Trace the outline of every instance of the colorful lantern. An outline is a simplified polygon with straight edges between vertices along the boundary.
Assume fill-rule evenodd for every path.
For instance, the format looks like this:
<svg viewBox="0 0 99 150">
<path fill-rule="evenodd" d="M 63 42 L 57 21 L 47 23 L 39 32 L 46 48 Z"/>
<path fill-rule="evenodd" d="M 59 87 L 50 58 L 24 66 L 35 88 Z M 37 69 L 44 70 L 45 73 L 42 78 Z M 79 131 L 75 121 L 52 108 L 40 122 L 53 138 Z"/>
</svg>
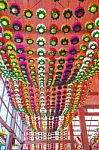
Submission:
<svg viewBox="0 0 99 150">
<path fill-rule="evenodd" d="M 8 27 L 6 26 L 10 25 L 11 21 L 9 17 L 7 16 L 2 16 L 1 19 L 1 23 L 2 25 Z"/>
<path fill-rule="evenodd" d="M 46 52 L 47 51 L 43 48 L 39 48 L 38 47 L 37 52 L 39 56 L 44 56 Z M 41 69 L 42 71 L 42 68 Z M 43 67 L 43 69 L 44 69 L 44 68 Z"/>
<path fill-rule="evenodd" d="M 84 2 L 84 0 L 79 0 L 80 2 Z"/>
<path fill-rule="evenodd" d="M 7 48 L 4 46 L 3 45 L 0 49 L 0 54 L 6 54 L 7 52 Z"/>
<path fill-rule="evenodd" d="M 14 21 L 12 25 L 12 26 L 14 30 L 14 31 L 18 31 L 22 30 L 22 23 L 19 21 Z"/>
<path fill-rule="evenodd" d="M 79 38 L 76 36 L 72 36 L 70 40 L 72 42 L 70 43 L 74 45 L 77 44 L 79 42 Z"/>
<path fill-rule="evenodd" d="M 21 34 L 15 34 L 14 37 L 14 41 L 18 43 L 22 43 L 23 41 L 23 35 Z"/>
<path fill-rule="evenodd" d="M 56 49 L 54 48 L 50 48 L 49 52 L 48 50 L 48 55 L 53 56 L 57 55 L 56 54 Z"/>
<path fill-rule="evenodd" d="M 0 46 L 3 46 L 5 43 L 5 39 L 2 37 L 0 37 Z"/>
<path fill-rule="evenodd" d="M 17 45 L 16 48 L 17 53 L 20 54 L 24 53 L 25 49 L 26 48 L 22 45 Z"/>
<path fill-rule="evenodd" d="M 24 28 L 25 28 L 25 31 L 30 32 L 32 32 L 33 28 L 33 24 L 29 22 L 27 23 L 26 24 Z"/>
<path fill-rule="evenodd" d="M 87 22 L 85 25 L 86 29 L 88 30 L 92 30 L 94 27 L 94 23 L 92 22 Z"/>
<path fill-rule="evenodd" d="M 98 17 L 95 21 L 95 24 L 98 28 L 99 26 L 99 19 Z"/>
<path fill-rule="evenodd" d="M 44 19 L 46 17 L 46 13 L 45 9 L 41 8 L 39 8 L 36 12 L 37 18 L 40 19 Z"/>
<path fill-rule="evenodd" d="M 59 19 L 60 15 L 60 11 L 56 8 L 53 8 L 51 11 L 51 17 L 54 21 L 55 20 Z"/>
<path fill-rule="evenodd" d="M 72 10 L 68 9 L 65 9 L 63 12 L 63 14 L 64 18 L 69 19 L 72 17 Z"/>
<path fill-rule="evenodd" d="M 36 28 L 36 31 L 40 34 L 41 34 L 45 33 L 46 29 L 46 26 L 43 24 L 38 24 Z"/>
<path fill-rule="evenodd" d="M 54 2 L 58 2 L 60 0 L 54 0 Z"/>
<path fill-rule="evenodd" d="M 85 64 L 89 64 L 91 60 L 89 57 L 85 57 L 83 60 L 84 65 Z"/>
<path fill-rule="evenodd" d="M 15 46 L 13 42 L 6 42 L 6 48 L 9 50 L 11 50 L 15 49 Z"/>
<path fill-rule="evenodd" d="M 13 36 L 12 32 L 8 30 L 5 30 L 3 34 L 5 39 L 8 40 L 10 40 Z"/>
<path fill-rule="evenodd" d="M 29 45 L 33 44 L 34 43 L 34 39 L 33 36 L 28 36 L 26 39 L 26 43 Z"/>
<path fill-rule="evenodd" d="M 50 45 L 52 46 L 56 46 L 58 43 L 58 38 L 54 36 L 53 35 L 50 39 Z"/>
<path fill-rule="evenodd" d="M 92 50 L 87 50 L 86 52 L 86 56 L 90 58 L 94 55 L 94 51 Z"/>
<path fill-rule="evenodd" d="M 70 32 L 70 26 L 66 24 L 67 25 L 62 25 L 61 29 L 63 33 L 67 33 Z"/>
<path fill-rule="evenodd" d="M 66 38 L 61 38 L 60 43 L 61 41 L 61 45 L 68 45 L 68 39 Z"/>
<path fill-rule="evenodd" d="M 91 38 L 90 35 L 86 34 L 85 35 L 84 34 L 82 38 L 84 42 L 90 42 Z"/>
<path fill-rule="evenodd" d="M 74 12 L 76 17 L 79 18 L 83 17 L 85 12 L 83 7 L 79 6 L 77 7 L 76 7 Z"/>
<path fill-rule="evenodd" d="M 76 54 L 77 52 L 76 48 L 74 46 L 70 46 L 72 47 L 69 47 L 69 53 L 72 55 Z"/>
<path fill-rule="evenodd" d="M 41 37 L 40 37 L 38 38 L 37 39 L 37 45 L 39 46 L 43 46 L 47 43 L 46 42 L 45 38 Z"/>
<path fill-rule="evenodd" d="M 93 30 L 92 33 L 92 37 L 95 38 L 99 38 L 99 30 Z"/>
<path fill-rule="evenodd" d="M 1 0 L 0 3 L 0 11 L 4 10 L 4 11 L 8 8 L 8 4 L 5 0 Z"/>
<path fill-rule="evenodd" d="M 20 6 L 16 3 L 12 3 L 10 7 L 10 13 L 14 15 L 18 16 L 18 15 L 20 12 Z"/>
<path fill-rule="evenodd" d="M 59 51 L 60 56 L 66 56 L 66 55 L 67 52 L 65 48 L 60 48 Z"/>
<path fill-rule="evenodd" d="M 98 13 L 98 5 L 94 3 L 90 5 L 88 9 L 90 13 L 94 13 L 94 15 L 97 11 Z"/>
<path fill-rule="evenodd" d="M 88 47 L 93 50 L 96 49 L 97 45 L 98 46 L 97 42 L 93 41 L 89 43 Z"/>
<path fill-rule="evenodd" d="M 70 54 L 67 58 L 68 63 L 73 63 L 74 61 L 74 57 L 71 55 Z"/>
<path fill-rule="evenodd" d="M 52 24 L 50 27 L 50 34 L 54 34 L 53 35 L 57 33 L 58 32 L 58 28 L 56 24 Z"/>
<path fill-rule="evenodd" d="M 26 50 L 28 55 L 33 55 L 35 51 L 33 47 L 27 47 Z"/>
<path fill-rule="evenodd" d="M 32 7 L 29 6 L 25 8 L 24 11 L 24 16 L 27 18 L 31 18 L 33 16 L 33 12 Z"/>
<path fill-rule="evenodd" d="M 0 26 L 0 33 L 3 33 L 3 28 L 4 27 Z"/>
<path fill-rule="evenodd" d="M 72 30 L 75 32 L 80 32 L 82 28 L 81 23 L 79 22 L 75 22 L 72 26 Z"/>
<path fill-rule="evenodd" d="M 80 50 L 85 51 L 86 51 L 88 47 L 86 45 L 82 44 L 81 46 L 80 44 Z"/>
</svg>

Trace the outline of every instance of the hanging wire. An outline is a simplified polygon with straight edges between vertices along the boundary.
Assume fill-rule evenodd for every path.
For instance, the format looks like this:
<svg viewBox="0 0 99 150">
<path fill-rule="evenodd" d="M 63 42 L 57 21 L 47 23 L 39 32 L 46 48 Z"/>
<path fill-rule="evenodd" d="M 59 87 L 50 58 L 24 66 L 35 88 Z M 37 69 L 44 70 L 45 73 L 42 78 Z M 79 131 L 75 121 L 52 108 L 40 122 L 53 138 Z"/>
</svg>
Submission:
<svg viewBox="0 0 99 150">
<path fill-rule="evenodd" d="M 28 6 L 30 1 L 31 0 L 27 0 Z"/>
<path fill-rule="evenodd" d="M 68 8 L 69 6 L 69 2 L 71 1 L 68 0 Z"/>
<path fill-rule="evenodd" d="M 39 4 L 42 0 L 40 0 L 33 6 L 31 7 L 33 8 Z"/>
<path fill-rule="evenodd" d="M 58 2 L 61 7 L 66 8 L 59 2 Z"/>
</svg>

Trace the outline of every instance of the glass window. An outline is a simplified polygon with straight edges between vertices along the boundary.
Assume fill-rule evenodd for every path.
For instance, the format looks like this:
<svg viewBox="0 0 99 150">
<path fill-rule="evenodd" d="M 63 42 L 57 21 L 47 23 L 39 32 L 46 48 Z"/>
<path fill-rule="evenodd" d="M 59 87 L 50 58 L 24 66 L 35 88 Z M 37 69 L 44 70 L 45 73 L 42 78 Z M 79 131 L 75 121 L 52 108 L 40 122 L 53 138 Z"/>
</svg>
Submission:
<svg viewBox="0 0 99 150">
<path fill-rule="evenodd" d="M 9 110 L 11 113 L 12 115 L 13 108 L 10 102 L 9 103 Z"/>
<path fill-rule="evenodd" d="M 17 123 L 20 127 L 20 122 L 21 124 L 20 120 L 21 122 L 20 118 L 21 119 L 18 113 L 17 116 Z"/>
<path fill-rule="evenodd" d="M 10 126 L 11 126 L 11 117 L 10 113 L 8 113 L 7 120 L 7 125 Z"/>
<path fill-rule="evenodd" d="M 8 106 L 9 100 L 6 89 L 5 89 L 4 93 L 3 100 L 6 105 L 7 106 Z"/>
<path fill-rule="evenodd" d="M 19 138 L 19 130 L 20 132 L 18 125 L 17 127 L 16 134 Z"/>
<path fill-rule="evenodd" d="M 93 118 L 90 116 L 85 116 L 85 120 L 91 120 Z"/>
<path fill-rule="evenodd" d="M 5 122 L 6 120 L 7 110 L 4 104 L 2 102 L 1 110 L 0 111 L 0 115 Z"/>
<path fill-rule="evenodd" d="M 95 120 L 91 121 L 91 125 L 96 125 L 97 127 L 98 121 L 93 121 Z"/>
<path fill-rule="evenodd" d="M 4 86 L 4 84 L 1 78 L 0 80 L 0 96 L 2 97 L 3 90 Z"/>
<path fill-rule="evenodd" d="M 17 124 L 15 122 L 15 126 L 14 130 L 15 134 L 17 129 Z"/>
<path fill-rule="evenodd" d="M 91 123 L 91 121 L 86 121 L 86 125 L 90 125 Z"/>
</svg>

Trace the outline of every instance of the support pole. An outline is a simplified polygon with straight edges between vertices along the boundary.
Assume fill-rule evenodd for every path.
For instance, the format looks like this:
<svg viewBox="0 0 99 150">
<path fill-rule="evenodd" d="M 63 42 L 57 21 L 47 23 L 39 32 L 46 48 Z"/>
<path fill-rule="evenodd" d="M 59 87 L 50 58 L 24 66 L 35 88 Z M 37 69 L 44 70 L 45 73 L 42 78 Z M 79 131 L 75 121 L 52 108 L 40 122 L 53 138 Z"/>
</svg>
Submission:
<svg viewBox="0 0 99 150">
<path fill-rule="evenodd" d="M 12 144 L 13 138 L 13 134 L 10 132 L 7 139 L 6 143 L 7 147 L 6 145 L 6 150 L 12 150 Z"/>
<path fill-rule="evenodd" d="M 85 150 L 90 150 L 89 145 L 87 132 L 85 120 L 84 109 L 82 106 L 80 109 L 79 107 L 79 118 L 81 131 L 82 142 L 83 148 Z"/>
<path fill-rule="evenodd" d="M 75 148 L 74 136 L 73 132 L 73 128 L 72 123 L 69 125 L 70 133 L 70 138 L 71 146 L 71 150 L 74 150 Z"/>
</svg>

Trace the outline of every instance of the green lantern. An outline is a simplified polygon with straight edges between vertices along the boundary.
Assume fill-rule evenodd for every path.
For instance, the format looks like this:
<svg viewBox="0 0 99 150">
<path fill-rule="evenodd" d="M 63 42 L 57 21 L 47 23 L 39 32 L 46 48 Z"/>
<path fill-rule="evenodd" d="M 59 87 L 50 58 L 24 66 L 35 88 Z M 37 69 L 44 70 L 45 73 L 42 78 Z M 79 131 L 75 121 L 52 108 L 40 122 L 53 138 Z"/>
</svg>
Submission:
<svg viewBox="0 0 99 150">
<path fill-rule="evenodd" d="M 0 11 L 4 10 L 4 11 L 8 8 L 8 4 L 7 3 L 5 0 L 1 0 L 0 3 Z"/>
<path fill-rule="evenodd" d="M 98 28 L 99 26 L 99 19 L 98 17 L 95 21 L 95 24 Z"/>
<path fill-rule="evenodd" d="M 88 47 L 86 47 L 88 46 L 83 44 L 81 45 L 80 46 L 80 50 L 85 51 L 86 51 Z"/>
<path fill-rule="evenodd" d="M 38 47 L 37 52 L 39 56 L 44 56 L 46 52 L 44 48 L 39 48 Z"/>
<path fill-rule="evenodd" d="M 97 47 L 97 42 L 93 41 L 89 43 L 88 47 L 93 50 Z"/>
<path fill-rule="evenodd" d="M 99 38 L 99 30 L 93 30 L 92 33 L 92 37 L 95 38 Z"/>
<path fill-rule="evenodd" d="M 46 13 L 45 9 L 41 8 L 37 10 L 36 13 L 38 19 L 44 19 L 46 17 Z"/>
<path fill-rule="evenodd" d="M 62 25 L 61 29 L 63 33 L 67 33 L 70 32 L 70 26 L 66 24 L 67 25 Z"/>
<path fill-rule="evenodd" d="M 51 17 L 54 21 L 55 20 L 59 19 L 60 15 L 60 11 L 56 8 L 53 8 L 51 12 Z"/>
<path fill-rule="evenodd" d="M 40 34 L 41 34 L 45 33 L 46 29 L 46 26 L 43 24 L 38 24 L 36 28 L 36 31 Z"/>
<path fill-rule="evenodd" d="M 33 25 L 31 23 L 27 23 L 25 26 L 25 31 L 30 32 L 32 32 L 33 29 Z"/>
<path fill-rule="evenodd" d="M 64 38 L 62 38 L 60 42 L 61 42 L 61 45 L 68 45 L 68 39 Z"/>
<path fill-rule="evenodd" d="M 37 40 L 37 45 L 39 46 L 43 46 L 47 43 L 46 42 L 45 38 L 41 37 L 40 36 Z"/>
<path fill-rule="evenodd" d="M 58 38 L 54 36 L 53 35 L 50 39 L 50 45 L 52 46 L 56 46 L 58 43 Z"/>
<path fill-rule="evenodd" d="M 98 12 L 98 5 L 96 4 L 91 4 L 88 9 L 90 13 L 96 14 L 94 13 Z"/>
<path fill-rule="evenodd" d="M 83 37 L 82 38 L 84 42 L 90 42 L 91 37 L 88 35 L 83 35 Z"/>
<path fill-rule="evenodd" d="M 92 50 L 87 50 L 86 55 L 86 56 L 90 58 L 93 57 L 94 53 L 94 51 Z"/>
<path fill-rule="evenodd" d="M 89 30 L 93 30 L 94 28 L 94 23 L 92 22 L 87 22 L 85 25 L 86 29 Z"/>
<path fill-rule="evenodd" d="M 72 17 L 72 10 L 68 9 L 65 9 L 63 12 L 63 14 L 64 18 L 69 19 Z"/>
<path fill-rule="evenodd" d="M 58 28 L 56 24 L 52 24 L 50 27 L 50 34 L 54 34 L 53 35 L 57 33 L 58 32 Z"/>
<path fill-rule="evenodd" d="M 65 48 L 62 49 L 62 47 L 59 51 L 60 56 L 65 56 L 66 54 L 67 53 Z"/>
</svg>

